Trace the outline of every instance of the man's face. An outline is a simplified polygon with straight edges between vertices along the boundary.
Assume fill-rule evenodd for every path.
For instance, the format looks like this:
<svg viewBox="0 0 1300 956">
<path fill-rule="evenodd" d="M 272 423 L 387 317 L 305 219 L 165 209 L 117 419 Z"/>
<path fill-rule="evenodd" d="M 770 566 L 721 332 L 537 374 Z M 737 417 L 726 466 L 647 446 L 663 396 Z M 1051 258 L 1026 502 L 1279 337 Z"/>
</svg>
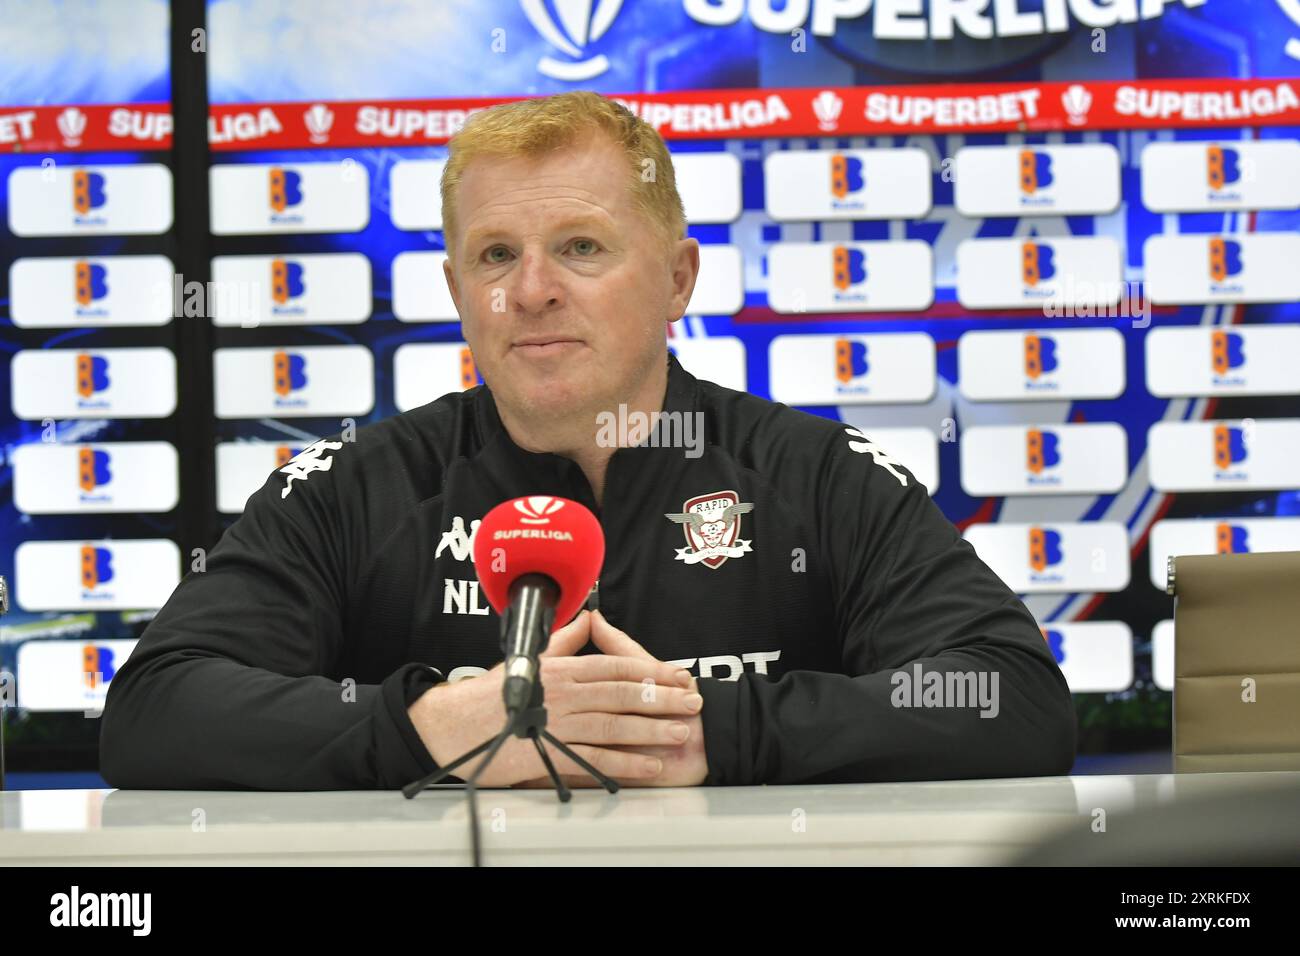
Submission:
<svg viewBox="0 0 1300 956">
<path fill-rule="evenodd" d="M 698 271 L 698 245 L 693 239 L 679 240 L 668 253 L 659 234 L 632 204 L 629 194 L 630 169 L 622 149 L 602 135 L 591 134 L 542 158 L 481 157 L 469 164 L 458 187 L 458 234 L 453 238 L 454 258 L 445 267 L 448 283 L 479 371 L 504 409 L 534 420 L 593 415 L 635 397 L 666 360 L 665 324 L 683 315 Z"/>
</svg>

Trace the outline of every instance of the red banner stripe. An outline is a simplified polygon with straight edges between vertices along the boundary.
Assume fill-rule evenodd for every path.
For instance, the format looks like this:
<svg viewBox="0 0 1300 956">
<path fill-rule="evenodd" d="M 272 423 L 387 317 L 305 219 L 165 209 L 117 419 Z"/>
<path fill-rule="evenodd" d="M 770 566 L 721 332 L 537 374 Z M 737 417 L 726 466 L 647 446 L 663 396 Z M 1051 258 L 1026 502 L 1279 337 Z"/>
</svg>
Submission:
<svg viewBox="0 0 1300 956">
<path fill-rule="evenodd" d="M 19 153 L 45 153 L 162 150 L 171 149 L 173 124 L 169 103 L 148 103 L 144 104 L 16 107 L 0 107 L 0 152 Z"/>
<path fill-rule="evenodd" d="M 1300 78 L 1197 79 L 706 90 L 612 96 L 626 104 L 669 140 L 784 137 L 849 137 L 862 135 L 1027 132 L 1180 128 L 1220 128 L 1300 125 Z M 211 107 L 208 138 L 214 151 L 444 145 L 473 112 L 518 97 L 226 104 Z M 171 117 L 167 104 L 0 108 L 0 152 L 68 152 L 167 149 L 171 146 Z"/>
</svg>

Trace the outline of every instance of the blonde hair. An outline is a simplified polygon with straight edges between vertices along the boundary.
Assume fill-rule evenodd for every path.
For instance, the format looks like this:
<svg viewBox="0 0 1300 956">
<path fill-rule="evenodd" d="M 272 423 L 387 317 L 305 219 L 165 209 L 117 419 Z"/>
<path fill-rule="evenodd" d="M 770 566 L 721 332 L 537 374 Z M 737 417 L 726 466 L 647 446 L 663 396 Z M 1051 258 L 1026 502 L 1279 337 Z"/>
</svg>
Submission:
<svg viewBox="0 0 1300 956">
<path fill-rule="evenodd" d="M 666 247 L 686 236 L 686 220 L 669 152 L 657 131 L 621 104 L 591 91 L 577 91 L 501 104 L 472 114 L 462 129 L 449 140 L 449 155 L 440 182 L 444 239 L 448 253 L 453 255 L 452 238 L 457 228 L 456 190 L 469 163 L 478 156 L 537 157 L 548 151 L 570 145 L 590 131 L 601 131 L 626 152 L 629 170 L 628 185 L 633 203 L 659 233 Z"/>
</svg>

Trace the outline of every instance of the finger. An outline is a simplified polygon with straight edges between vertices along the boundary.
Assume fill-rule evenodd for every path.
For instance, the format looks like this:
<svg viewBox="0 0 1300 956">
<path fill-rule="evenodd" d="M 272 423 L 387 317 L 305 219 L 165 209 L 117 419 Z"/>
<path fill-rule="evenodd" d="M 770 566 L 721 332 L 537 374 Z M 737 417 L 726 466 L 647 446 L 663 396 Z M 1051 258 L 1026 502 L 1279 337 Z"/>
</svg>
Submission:
<svg viewBox="0 0 1300 956">
<path fill-rule="evenodd" d="M 575 743 L 571 749 L 603 774 L 610 777 L 643 780 L 658 776 L 663 770 L 663 761 L 656 757 L 648 756 L 632 751 L 622 751 Z M 560 776 L 586 776 L 588 771 L 549 744 L 545 744 Z"/>
<path fill-rule="evenodd" d="M 635 683 L 646 683 L 687 688 L 692 687 L 692 679 L 689 672 L 677 666 L 653 659 L 597 654 L 591 654 L 554 660 L 548 663 L 544 673 L 547 678 L 552 672 L 569 680 L 580 682 L 611 681 L 623 681 Z"/>
<path fill-rule="evenodd" d="M 690 730 L 687 724 L 670 719 L 598 712 L 585 712 L 566 715 L 554 722 L 555 734 L 568 744 L 579 743 L 607 746 L 678 747 L 688 739 Z"/>
<path fill-rule="evenodd" d="M 565 713 L 580 713 L 588 711 L 686 717 L 699 713 L 703 703 L 701 695 L 681 687 L 663 687 L 652 684 L 608 681 L 604 682 L 582 682 L 568 685 L 565 690 Z"/>
<path fill-rule="evenodd" d="M 551 634 L 546 650 L 539 655 L 540 658 L 573 656 L 590 641 L 591 612 L 583 609 L 574 620 Z"/>
<path fill-rule="evenodd" d="M 623 631 L 610 624 L 598 610 L 591 613 L 591 639 L 603 653 L 614 656 L 635 657 L 657 659 Z"/>
</svg>

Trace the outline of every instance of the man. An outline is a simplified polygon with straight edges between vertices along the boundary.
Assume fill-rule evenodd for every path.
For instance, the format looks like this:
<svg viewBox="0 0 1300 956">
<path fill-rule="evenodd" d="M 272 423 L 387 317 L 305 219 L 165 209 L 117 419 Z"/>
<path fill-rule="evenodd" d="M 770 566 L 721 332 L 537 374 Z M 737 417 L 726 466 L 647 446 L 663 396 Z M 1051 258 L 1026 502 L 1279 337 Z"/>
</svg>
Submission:
<svg viewBox="0 0 1300 956">
<path fill-rule="evenodd" d="M 688 238 L 670 159 L 658 134 L 621 107 L 592 93 L 573 93 L 481 111 L 452 142 L 442 185 L 449 286 L 484 385 L 312 446 L 270 477 L 209 556 L 206 571 L 186 576 L 110 686 L 102 728 L 102 773 L 115 787 L 397 788 L 447 763 L 503 727 L 498 619 L 481 604 L 469 546 L 476 520 L 501 501 L 526 495 L 566 496 L 595 510 L 606 534 L 606 557 L 590 607 L 553 634 L 542 671 L 552 732 L 624 785 L 757 784 L 1062 774 L 1072 767 L 1076 729 L 1069 690 L 1029 613 L 943 517 L 911 473 L 856 430 L 693 378 L 666 352 L 665 324 L 684 315 L 699 270 L 698 242 Z M 546 773 L 530 743 L 512 739 L 481 779 L 485 786 L 530 785 Z M 610 416 L 632 422 L 660 412 L 656 431 L 619 441 Z M 571 783 L 591 782 L 568 759 L 552 754 Z"/>
</svg>

